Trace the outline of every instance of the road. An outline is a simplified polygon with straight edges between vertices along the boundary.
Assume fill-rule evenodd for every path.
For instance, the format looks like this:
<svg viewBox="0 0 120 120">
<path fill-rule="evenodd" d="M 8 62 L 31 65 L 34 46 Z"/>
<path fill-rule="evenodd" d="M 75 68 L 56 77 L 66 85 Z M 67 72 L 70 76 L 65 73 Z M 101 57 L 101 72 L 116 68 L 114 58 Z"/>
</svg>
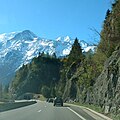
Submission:
<svg viewBox="0 0 120 120">
<path fill-rule="evenodd" d="M 52 103 L 41 102 L 39 101 L 35 104 L 24 107 L 16 109 L 3 112 L 0 112 L 0 120 L 95 120 L 95 119 L 81 109 L 77 110 L 79 108 L 75 109 L 77 108 L 71 108 L 68 106 L 58 107 L 60 106 L 54 107 Z M 77 111 L 79 112 L 74 112 Z M 105 119 L 100 119 L 103 120 Z"/>
</svg>

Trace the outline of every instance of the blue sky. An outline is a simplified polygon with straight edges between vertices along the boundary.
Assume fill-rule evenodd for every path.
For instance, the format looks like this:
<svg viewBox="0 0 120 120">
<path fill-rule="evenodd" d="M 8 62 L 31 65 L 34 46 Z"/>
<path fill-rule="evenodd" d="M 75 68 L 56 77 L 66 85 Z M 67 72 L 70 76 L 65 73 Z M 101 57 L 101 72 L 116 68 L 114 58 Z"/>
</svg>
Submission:
<svg viewBox="0 0 120 120">
<path fill-rule="evenodd" d="M 111 4 L 111 0 L 0 0 L 0 33 L 10 32 L 17 31 L 22 31 L 28 29 L 35 33 L 37 35 L 43 38 L 54 39 L 60 36 L 69 36 L 72 38 L 78 37 L 80 39 L 84 40 L 88 42 L 94 42 L 99 39 L 95 32 L 92 31 L 88 28 L 93 28 L 93 27 L 99 31 L 101 30 L 107 9 L 110 8 Z"/>
</svg>

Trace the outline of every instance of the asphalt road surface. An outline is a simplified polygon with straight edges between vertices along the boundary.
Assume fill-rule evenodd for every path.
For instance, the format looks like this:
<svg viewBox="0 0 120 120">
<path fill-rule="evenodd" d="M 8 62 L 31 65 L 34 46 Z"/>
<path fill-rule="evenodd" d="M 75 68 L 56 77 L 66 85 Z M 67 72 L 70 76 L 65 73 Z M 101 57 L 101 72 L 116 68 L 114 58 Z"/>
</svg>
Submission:
<svg viewBox="0 0 120 120">
<path fill-rule="evenodd" d="M 0 120 L 95 120 L 95 119 L 95 118 L 94 118 L 85 112 L 81 109 L 79 107 L 79 111 L 78 108 L 74 108 L 67 106 L 60 107 L 58 106 L 53 106 L 53 103 L 51 103 L 41 102 L 39 101 L 35 104 L 24 107 L 16 109 L 3 112 L 0 112 Z M 96 117 L 96 120 L 97 120 L 97 119 Z M 101 120 L 103 120 L 102 118 Z"/>
</svg>

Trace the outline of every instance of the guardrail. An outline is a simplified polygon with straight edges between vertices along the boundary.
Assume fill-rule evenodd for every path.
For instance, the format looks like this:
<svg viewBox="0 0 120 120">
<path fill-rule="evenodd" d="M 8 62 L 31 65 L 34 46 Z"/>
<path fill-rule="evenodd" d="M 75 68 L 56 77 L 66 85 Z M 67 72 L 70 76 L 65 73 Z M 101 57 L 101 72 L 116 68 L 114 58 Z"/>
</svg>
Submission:
<svg viewBox="0 0 120 120">
<path fill-rule="evenodd" d="M 18 108 L 30 105 L 37 103 L 36 101 L 29 101 L 25 102 L 16 102 L 8 103 L 4 103 L 0 104 L 0 112 L 6 111 L 9 110 Z"/>
</svg>

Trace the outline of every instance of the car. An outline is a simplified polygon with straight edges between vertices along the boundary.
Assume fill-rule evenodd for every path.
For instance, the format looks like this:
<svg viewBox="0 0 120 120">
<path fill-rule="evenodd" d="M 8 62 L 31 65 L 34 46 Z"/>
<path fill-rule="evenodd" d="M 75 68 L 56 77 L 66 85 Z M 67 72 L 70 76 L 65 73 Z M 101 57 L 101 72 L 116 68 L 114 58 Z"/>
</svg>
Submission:
<svg viewBox="0 0 120 120">
<path fill-rule="evenodd" d="M 56 97 L 54 100 L 54 106 L 60 105 L 58 106 L 63 106 L 63 99 L 60 97 Z"/>
</svg>

